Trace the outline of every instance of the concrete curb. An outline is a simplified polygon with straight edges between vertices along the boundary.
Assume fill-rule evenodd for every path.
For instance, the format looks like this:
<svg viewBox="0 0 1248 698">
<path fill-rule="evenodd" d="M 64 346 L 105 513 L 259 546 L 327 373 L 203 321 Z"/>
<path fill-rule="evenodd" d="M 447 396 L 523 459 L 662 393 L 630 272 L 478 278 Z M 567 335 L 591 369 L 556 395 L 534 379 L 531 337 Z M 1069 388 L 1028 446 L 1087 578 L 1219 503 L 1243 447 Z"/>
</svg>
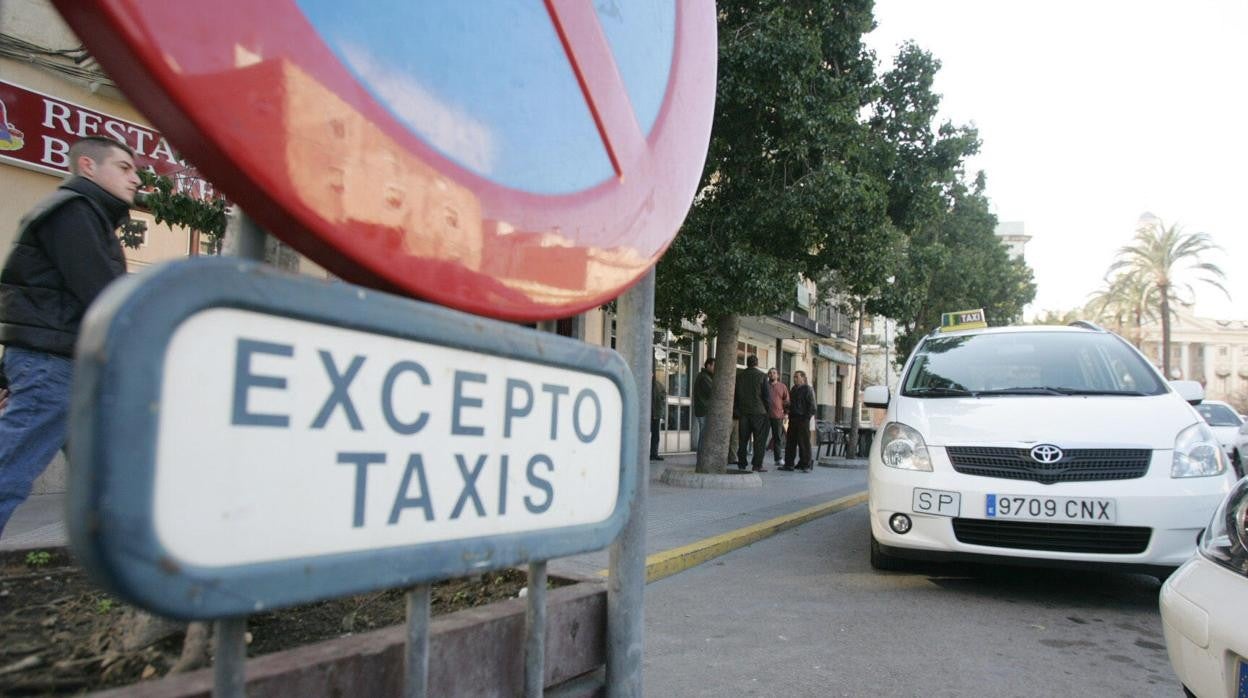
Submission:
<svg viewBox="0 0 1248 698">
<path fill-rule="evenodd" d="M 853 507 L 866 501 L 868 494 L 865 490 L 802 510 L 673 549 L 652 554 L 646 558 L 646 582 L 650 583 L 678 573 L 806 522 Z M 608 574 L 607 570 L 600 570 L 597 575 L 604 577 Z"/>
<path fill-rule="evenodd" d="M 763 487 L 762 479 L 758 473 L 726 473 L 722 474 L 708 473 L 698 473 L 689 469 L 668 467 L 660 476 L 659 481 L 670 486 L 701 489 L 738 489 Z"/>
</svg>

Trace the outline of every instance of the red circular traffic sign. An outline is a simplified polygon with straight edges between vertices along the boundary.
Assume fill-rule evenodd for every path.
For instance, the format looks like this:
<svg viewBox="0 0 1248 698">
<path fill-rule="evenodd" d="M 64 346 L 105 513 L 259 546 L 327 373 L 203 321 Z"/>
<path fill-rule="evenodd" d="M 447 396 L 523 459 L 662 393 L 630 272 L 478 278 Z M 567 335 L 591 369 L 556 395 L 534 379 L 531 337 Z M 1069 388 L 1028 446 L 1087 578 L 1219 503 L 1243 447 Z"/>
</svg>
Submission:
<svg viewBox="0 0 1248 698">
<path fill-rule="evenodd" d="M 537 23 L 531 9 L 514 3 L 377 3 L 333 5 L 319 0 L 219 0 L 209 3 L 172 3 L 155 0 L 56 1 L 59 10 L 111 76 L 185 157 L 270 231 L 342 278 L 484 315 L 523 322 L 569 316 L 614 298 L 655 264 L 678 230 L 699 184 L 709 138 L 715 91 L 715 9 L 712 0 L 654 0 L 626 32 L 605 30 L 602 12 L 583 0 L 547 0 Z M 654 17 L 670 32 L 670 60 L 643 40 Z M 506 36 L 510 28 L 516 33 L 502 46 L 462 47 L 480 37 Z M 545 76 L 566 73 L 577 99 L 558 101 L 570 92 Z M 581 144 L 564 147 L 589 130 L 600 152 Z M 421 12 L 437 16 L 437 23 L 411 20 Z M 429 41 L 411 40 L 413 27 L 423 30 Z"/>
</svg>

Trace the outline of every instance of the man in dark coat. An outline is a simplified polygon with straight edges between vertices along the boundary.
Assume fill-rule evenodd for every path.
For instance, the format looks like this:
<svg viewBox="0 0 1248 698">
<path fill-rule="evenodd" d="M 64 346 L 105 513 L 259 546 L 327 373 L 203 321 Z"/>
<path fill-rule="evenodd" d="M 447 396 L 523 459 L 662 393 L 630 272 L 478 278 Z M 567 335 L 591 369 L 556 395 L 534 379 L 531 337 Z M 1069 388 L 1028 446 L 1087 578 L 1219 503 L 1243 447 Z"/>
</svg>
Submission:
<svg viewBox="0 0 1248 698">
<path fill-rule="evenodd" d="M 739 373 L 736 378 L 734 401 L 740 420 L 738 448 L 738 467 L 743 470 L 748 470 L 746 462 L 747 446 L 753 441 L 752 465 L 754 472 L 767 472 L 763 466 L 768 426 L 767 416 L 770 399 L 770 390 L 766 374 L 757 368 L 758 362 L 757 356 L 751 354 L 747 359 L 747 368 Z"/>
<path fill-rule="evenodd" d="M 794 371 L 794 384 L 790 392 L 789 419 L 785 450 L 785 464 L 779 470 L 797 470 L 805 472 L 811 472 L 813 459 L 809 427 L 811 418 L 815 414 L 816 406 L 813 389 L 807 383 L 806 374 L 802 371 Z M 796 452 L 800 448 L 800 459 L 795 462 Z"/>
<path fill-rule="evenodd" d="M 9 383 L 9 399 L 0 417 L 0 533 L 15 509 L 28 497 L 33 484 L 55 454 L 65 444 L 74 347 L 84 313 L 107 284 L 126 273 L 126 262 L 115 231 L 128 217 L 139 183 L 131 149 L 107 138 L 91 137 L 78 141 L 68 150 L 72 176 L 22 218 L 15 242 L 0 274 L 0 344 L 4 344 L 3 371 Z"/>
<path fill-rule="evenodd" d="M 650 461 L 661 461 L 665 460 L 658 451 L 661 427 L 661 421 L 664 417 L 667 406 L 667 392 L 665 387 L 656 375 L 652 377 L 651 410 L 651 418 Z"/>
<path fill-rule="evenodd" d="M 698 425 L 698 440 L 694 447 L 695 451 L 700 451 L 701 444 L 704 436 L 713 392 L 713 376 L 715 368 L 715 361 L 713 357 L 705 360 L 703 368 L 695 379 L 693 391 L 692 406 L 694 417 Z"/>
</svg>

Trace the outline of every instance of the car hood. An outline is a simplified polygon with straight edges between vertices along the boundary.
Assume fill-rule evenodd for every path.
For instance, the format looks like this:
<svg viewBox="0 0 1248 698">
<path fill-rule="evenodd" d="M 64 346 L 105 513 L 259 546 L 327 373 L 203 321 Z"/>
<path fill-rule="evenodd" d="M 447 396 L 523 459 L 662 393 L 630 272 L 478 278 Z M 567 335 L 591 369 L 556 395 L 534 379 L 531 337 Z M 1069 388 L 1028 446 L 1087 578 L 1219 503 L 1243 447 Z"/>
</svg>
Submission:
<svg viewBox="0 0 1248 698">
<path fill-rule="evenodd" d="M 1172 449 L 1179 431 L 1201 420 L 1192 408 L 1174 393 L 1154 396 L 1023 396 L 968 398 L 900 399 L 896 419 L 920 431 L 929 446 L 982 445 L 1020 446 L 1039 443 L 1051 443 L 1063 448 L 1102 447 Z"/>
</svg>

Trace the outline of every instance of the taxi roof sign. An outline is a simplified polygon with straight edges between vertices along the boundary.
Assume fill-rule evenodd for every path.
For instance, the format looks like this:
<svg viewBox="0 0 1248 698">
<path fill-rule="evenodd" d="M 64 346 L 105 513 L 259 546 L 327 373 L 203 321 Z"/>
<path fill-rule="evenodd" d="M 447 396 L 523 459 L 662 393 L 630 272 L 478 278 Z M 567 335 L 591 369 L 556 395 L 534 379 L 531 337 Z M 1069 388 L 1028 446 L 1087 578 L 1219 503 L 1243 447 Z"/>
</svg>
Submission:
<svg viewBox="0 0 1248 698">
<path fill-rule="evenodd" d="M 984 309 L 978 309 L 957 311 L 942 313 L 940 331 L 944 332 L 962 330 L 987 328 L 987 324 Z"/>
</svg>

